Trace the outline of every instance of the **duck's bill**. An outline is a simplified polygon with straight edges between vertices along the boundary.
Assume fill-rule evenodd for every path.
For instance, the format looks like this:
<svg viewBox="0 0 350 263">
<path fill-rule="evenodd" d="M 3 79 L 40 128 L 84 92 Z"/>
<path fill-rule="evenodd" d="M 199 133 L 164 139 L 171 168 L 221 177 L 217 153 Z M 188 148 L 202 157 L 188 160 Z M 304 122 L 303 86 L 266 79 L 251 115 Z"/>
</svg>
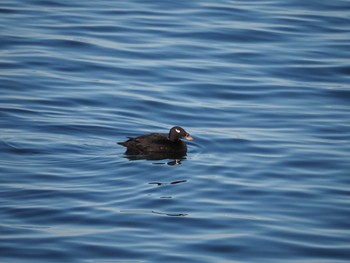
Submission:
<svg viewBox="0 0 350 263">
<path fill-rule="evenodd" d="M 193 140 L 193 137 L 189 136 L 191 135 L 186 135 L 185 138 L 187 140 Z"/>
</svg>

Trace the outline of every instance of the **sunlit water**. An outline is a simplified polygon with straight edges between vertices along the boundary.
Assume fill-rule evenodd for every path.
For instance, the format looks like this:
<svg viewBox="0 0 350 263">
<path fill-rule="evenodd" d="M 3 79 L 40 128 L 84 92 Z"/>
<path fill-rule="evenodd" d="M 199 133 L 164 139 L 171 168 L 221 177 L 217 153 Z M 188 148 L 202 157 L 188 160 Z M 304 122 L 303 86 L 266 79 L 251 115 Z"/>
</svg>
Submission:
<svg viewBox="0 0 350 263">
<path fill-rule="evenodd" d="M 350 38 L 350 0 L 320 1 L 106 1 L 35 1 L 3 0 L 0 6 L 0 88 L 0 145 L 1 149 L 0 170 L 0 262 L 325 262 L 349 262 L 350 258 Z M 188 144 L 188 154 L 184 160 L 133 160 L 124 155 L 124 148 L 115 143 L 128 137 L 153 132 L 166 132 L 175 124 L 183 127 L 196 139 Z"/>
</svg>

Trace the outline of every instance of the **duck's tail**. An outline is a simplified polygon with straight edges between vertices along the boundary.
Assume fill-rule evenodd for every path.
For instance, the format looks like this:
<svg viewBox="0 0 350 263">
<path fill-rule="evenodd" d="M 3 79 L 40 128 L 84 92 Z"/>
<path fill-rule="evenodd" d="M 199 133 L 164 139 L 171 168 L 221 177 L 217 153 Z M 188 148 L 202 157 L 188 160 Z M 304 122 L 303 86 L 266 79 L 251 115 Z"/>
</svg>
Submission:
<svg viewBox="0 0 350 263">
<path fill-rule="evenodd" d="M 127 143 L 134 138 L 130 137 L 126 137 L 129 139 L 127 141 L 123 142 L 118 142 L 116 143 L 125 147 L 127 147 Z"/>
</svg>

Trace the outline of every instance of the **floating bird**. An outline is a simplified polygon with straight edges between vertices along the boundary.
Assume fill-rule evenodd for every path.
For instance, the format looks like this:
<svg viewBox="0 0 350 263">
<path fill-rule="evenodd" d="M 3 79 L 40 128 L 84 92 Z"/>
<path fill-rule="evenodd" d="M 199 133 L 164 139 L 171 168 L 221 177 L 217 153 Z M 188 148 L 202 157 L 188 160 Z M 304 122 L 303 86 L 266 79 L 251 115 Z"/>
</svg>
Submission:
<svg viewBox="0 0 350 263">
<path fill-rule="evenodd" d="M 143 135 L 138 137 L 132 138 L 124 142 L 119 142 L 117 143 L 127 148 L 125 154 L 128 155 L 182 155 L 182 156 L 186 155 L 187 150 L 187 146 L 185 142 L 180 139 L 184 138 L 188 140 L 194 140 L 182 127 L 176 126 L 171 128 L 167 136 L 159 133 L 155 133 Z"/>
</svg>

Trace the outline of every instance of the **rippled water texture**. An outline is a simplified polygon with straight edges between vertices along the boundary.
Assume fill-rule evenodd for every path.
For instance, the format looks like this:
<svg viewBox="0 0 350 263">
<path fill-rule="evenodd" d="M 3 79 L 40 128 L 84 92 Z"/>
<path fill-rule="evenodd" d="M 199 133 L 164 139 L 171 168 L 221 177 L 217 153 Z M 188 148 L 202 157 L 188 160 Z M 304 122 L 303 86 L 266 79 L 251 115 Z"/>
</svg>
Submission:
<svg viewBox="0 0 350 263">
<path fill-rule="evenodd" d="M 136 1 L 110 1 L 2 0 L 0 6 L 0 128 L 0 237 L 0 262 L 294 262 L 349 262 L 350 258 L 350 106 L 350 0 L 316 1 L 251 1 Z M 125 157 L 123 147 L 115 143 L 137 135 L 154 132 L 166 133 L 175 124 L 183 127 L 196 139 L 188 143 L 188 155 L 181 160 L 171 159 L 151 160 Z"/>
</svg>

